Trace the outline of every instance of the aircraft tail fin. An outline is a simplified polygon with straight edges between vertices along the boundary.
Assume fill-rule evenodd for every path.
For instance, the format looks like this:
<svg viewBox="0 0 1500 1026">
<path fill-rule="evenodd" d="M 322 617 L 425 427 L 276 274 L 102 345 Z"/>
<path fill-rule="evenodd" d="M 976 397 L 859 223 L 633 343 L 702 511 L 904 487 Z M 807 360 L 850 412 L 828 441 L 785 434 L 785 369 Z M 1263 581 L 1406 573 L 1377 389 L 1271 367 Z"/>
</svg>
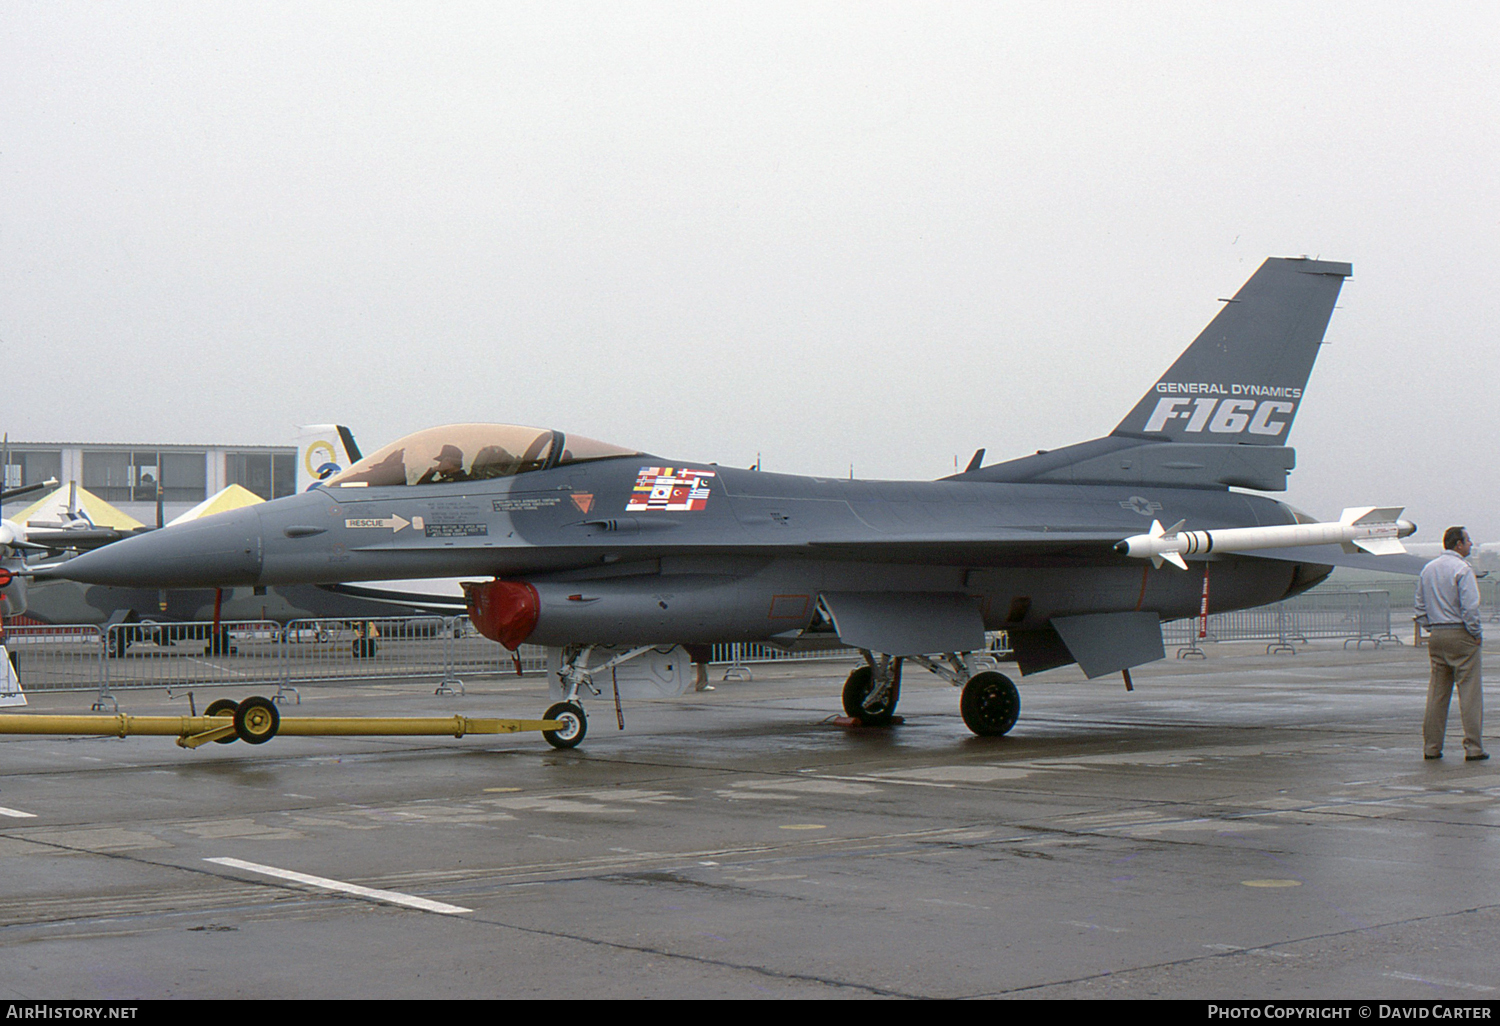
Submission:
<svg viewBox="0 0 1500 1026">
<path fill-rule="evenodd" d="M 360 458 L 360 452 L 348 427 L 334 424 L 300 426 L 297 441 L 296 491 L 300 492 L 310 489 L 331 475 L 349 467 Z"/>
<path fill-rule="evenodd" d="M 1344 279 L 1353 273 L 1350 264 L 1306 259 L 1271 258 L 1263 264 L 1114 430 L 1111 436 L 1211 444 L 1285 445 L 1288 435 Z"/>
<path fill-rule="evenodd" d="M 1255 273 L 1108 436 L 954 475 L 961 480 L 1219 488 L 1242 487 L 1270 491 L 1284 490 L 1296 453 L 1285 443 L 1343 282 L 1352 272 L 1350 264 L 1296 258 L 1270 258 Z"/>
</svg>

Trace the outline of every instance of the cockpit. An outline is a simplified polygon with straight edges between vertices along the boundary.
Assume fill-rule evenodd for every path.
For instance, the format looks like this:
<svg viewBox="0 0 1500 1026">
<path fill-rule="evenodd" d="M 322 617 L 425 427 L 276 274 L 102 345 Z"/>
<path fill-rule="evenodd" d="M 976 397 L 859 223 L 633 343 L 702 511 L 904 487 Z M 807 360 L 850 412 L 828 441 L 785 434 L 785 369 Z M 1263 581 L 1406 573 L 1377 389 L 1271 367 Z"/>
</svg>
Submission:
<svg viewBox="0 0 1500 1026">
<path fill-rule="evenodd" d="M 566 464 L 636 455 L 640 452 L 559 431 L 512 425 L 482 424 L 460 424 L 427 429 L 402 438 L 379 449 L 323 482 L 323 487 L 374 487 L 457 483 L 502 478 Z"/>
</svg>

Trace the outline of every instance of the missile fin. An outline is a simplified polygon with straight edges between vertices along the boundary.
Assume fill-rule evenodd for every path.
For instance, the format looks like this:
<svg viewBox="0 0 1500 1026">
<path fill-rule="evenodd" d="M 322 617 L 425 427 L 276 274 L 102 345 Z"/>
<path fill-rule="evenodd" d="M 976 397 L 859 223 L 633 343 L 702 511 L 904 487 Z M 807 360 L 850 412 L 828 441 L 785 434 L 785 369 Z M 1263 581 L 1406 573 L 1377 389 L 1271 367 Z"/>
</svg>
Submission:
<svg viewBox="0 0 1500 1026">
<path fill-rule="evenodd" d="M 1401 554 L 1407 551 L 1400 541 L 1394 538 L 1379 538 L 1375 539 L 1355 539 L 1352 544 L 1362 550 L 1374 555 L 1384 555 Z"/>
<path fill-rule="evenodd" d="M 1148 537 L 1153 538 L 1160 538 L 1163 534 L 1163 530 L 1159 520 L 1153 519 L 1152 525 L 1148 533 Z"/>
<path fill-rule="evenodd" d="M 1366 525 L 1390 523 L 1396 521 L 1404 510 L 1404 507 L 1378 507 L 1368 509 L 1363 515 L 1351 522 L 1356 525 Z"/>
<path fill-rule="evenodd" d="M 1176 567 L 1184 571 L 1188 569 L 1186 564 L 1181 555 L 1175 552 L 1161 553 L 1161 558 L 1172 563 Z"/>
<path fill-rule="evenodd" d="M 1169 528 L 1168 528 L 1163 532 L 1164 536 L 1176 536 L 1185 525 L 1185 519 L 1181 519 Z"/>
</svg>

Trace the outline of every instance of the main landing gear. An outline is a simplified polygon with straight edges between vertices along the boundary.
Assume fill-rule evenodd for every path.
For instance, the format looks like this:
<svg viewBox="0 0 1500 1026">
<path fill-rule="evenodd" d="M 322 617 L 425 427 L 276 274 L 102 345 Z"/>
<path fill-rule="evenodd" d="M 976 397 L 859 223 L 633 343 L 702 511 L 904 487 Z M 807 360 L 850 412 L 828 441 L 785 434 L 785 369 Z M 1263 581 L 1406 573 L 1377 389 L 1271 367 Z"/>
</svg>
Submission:
<svg viewBox="0 0 1500 1026">
<path fill-rule="evenodd" d="M 966 726 L 976 735 L 990 737 L 1006 735 L 1016 723 L 1020 709 L 1019 691 L 1013 682 L 1003 674 L 988 670 L 972 674 L 963 654 L 947 653 L 939 661 L 921 655 L 904 657 L 961 688 L 960 711 Z M 865 726 L 885 726 L 892 723 L 900 692 L 902 658 L 865 652 L 866 666 L 856 668 L 847 678 L 843 691 L 843 705 L 846 713 Z"/>
<path fill-rule="evenodd" d="M 863 651 L 867 664 L 852 671 L 847 679 L 842 692 L 842 703 L 846 714 L 864 726 L 888 726 L 893 722 L 896 707 L 900 696 L 901 658 L 884 655 L 877 657 L 867 651 Z"/>
<path fill-rule="evenodd" d="M 1015 684 L 1007 677 L 995 671 L 985 671 L 972 676 L 963 687 L 960 703 L 961 715 L 969 729 L 979 736 L 1003 736 L 1014 726 L 1020 712 L 1020 696 Z"/>
</svg>

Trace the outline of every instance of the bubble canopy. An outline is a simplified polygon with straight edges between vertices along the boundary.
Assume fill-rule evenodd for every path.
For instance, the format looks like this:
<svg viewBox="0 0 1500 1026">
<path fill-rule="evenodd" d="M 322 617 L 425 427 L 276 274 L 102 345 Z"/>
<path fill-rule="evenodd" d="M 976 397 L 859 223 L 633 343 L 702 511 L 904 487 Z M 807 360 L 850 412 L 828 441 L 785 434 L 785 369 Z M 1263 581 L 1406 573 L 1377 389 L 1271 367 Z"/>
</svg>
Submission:
<svg viewBox="0 0 1500 1026">
<path fill-rule="evenodd" d="M 377 450 L 322 483 L 324 487 L 372 487 L 458 483 L 506 477 L 561 465 L 624 456 L 641 455 L 638 451 L 548 429 L 500 424 L 459 424 L 428 429 L 404 437 Z"/>
</svg>

